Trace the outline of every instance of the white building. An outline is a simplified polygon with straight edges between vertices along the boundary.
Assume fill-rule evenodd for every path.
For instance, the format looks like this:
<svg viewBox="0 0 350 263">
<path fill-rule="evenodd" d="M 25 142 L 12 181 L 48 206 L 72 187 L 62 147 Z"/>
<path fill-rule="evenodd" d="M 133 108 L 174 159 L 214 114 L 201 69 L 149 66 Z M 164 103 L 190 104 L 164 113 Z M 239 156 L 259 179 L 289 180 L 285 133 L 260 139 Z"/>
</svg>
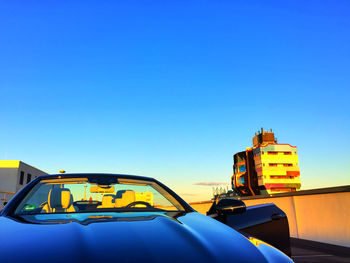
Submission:
<svg viewBox="0 0 350 263">
<path fill-rule="evenodd" d="M 38 176 L 48 174 L 43 171 L 38 169 L 23 162 L 15 160 L 0 160 L 0 209 L 2 209 L 3 205 L 7 203 L 12 197 L 18 191 L 32 180 Z"/>
</svg>

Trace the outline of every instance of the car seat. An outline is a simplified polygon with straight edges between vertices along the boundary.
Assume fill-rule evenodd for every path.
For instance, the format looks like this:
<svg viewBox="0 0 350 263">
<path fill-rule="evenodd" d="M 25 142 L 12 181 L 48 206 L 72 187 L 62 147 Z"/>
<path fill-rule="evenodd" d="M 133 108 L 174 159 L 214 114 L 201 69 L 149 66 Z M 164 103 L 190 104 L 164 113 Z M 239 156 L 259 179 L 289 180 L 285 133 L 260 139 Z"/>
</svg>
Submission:
<svg viewBox="0 0 350 263">
<path fill-rule="evenodd" d="M 102 204 L 97 207 L 98 208 L 114 208 L 115 206 L 115 201 L 116 195 L 111 194 L 107 194 L 102 197 Z"/>
<path fill-rule="evenodd" d="M 72 204 L 73 204 L 73 197 L 69 189 L 67 188 L 55 188 L 51 189 L 48 196 L 48 200 L 47 204 L 43 207 L 43 211 L 48 213 L 71 212 L 75 212 L 75 210 Z"/>
</svg>

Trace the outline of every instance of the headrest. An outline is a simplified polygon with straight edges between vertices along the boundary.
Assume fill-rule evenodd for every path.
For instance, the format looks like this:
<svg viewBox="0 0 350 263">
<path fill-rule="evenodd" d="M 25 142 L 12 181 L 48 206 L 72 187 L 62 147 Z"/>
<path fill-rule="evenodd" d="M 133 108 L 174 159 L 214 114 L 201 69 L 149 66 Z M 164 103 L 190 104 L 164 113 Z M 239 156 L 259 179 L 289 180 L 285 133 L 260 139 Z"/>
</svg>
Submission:
<svg viewBox="0 0 350 263">
<path fill-rule="evenodd" d="M 132 190 L 119 190 L 118 192 L 117 190 L 116 197 L 117 198 L 121 198 L 125 195 L 135 194 L 136 193 Z"/>
<path fill-rule="evenodd" d="M 122 195 L 122 199 L 124 199 L 124 201 L 129 202 L 134 202 L 135 200 L 135 192 L 131 190 L 126 190 Z"/>
<path fill-rule="evenodd" d="M 126 190 L 119 190 L 118 192 L 117 190 L 116 197 L 117 198 L 122 198 L 122 194 L 126 192 Z"/>
<path fill-rule="evenodd" d="M 51 189 L 50 192 L 49 196 L 50 196 L 49 200 L 49 204 L 51 208 L 58 209 L 66 209 L 71 205 L 72 201 L 72 196 L 70 190 L 66 188 L 53 188 L 55 189 Z"/>
</svg>

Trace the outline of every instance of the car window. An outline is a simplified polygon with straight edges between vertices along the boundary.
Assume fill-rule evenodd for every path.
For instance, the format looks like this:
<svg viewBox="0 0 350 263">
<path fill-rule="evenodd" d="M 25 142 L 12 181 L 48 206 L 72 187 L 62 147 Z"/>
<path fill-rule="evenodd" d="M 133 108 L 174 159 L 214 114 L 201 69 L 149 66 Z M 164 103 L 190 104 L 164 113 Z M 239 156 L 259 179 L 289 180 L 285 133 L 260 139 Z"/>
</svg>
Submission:
<svg viewBox="0 0 350 263">
<path fill-rule="evenodd" d="M 42 214 L 74 213 L 93 212 L 103 211 L 120 212 L 169 211 L 183 211 L 185 210 L 179 202 L 174 197 L 158 184 L 152 181 L 112 177 L 94 176 L 88 176 L 86 177 L 80 177 L 44 178 L 36 184 L 20 203 L 15 210 L 15 215 Z"/>
</svg>

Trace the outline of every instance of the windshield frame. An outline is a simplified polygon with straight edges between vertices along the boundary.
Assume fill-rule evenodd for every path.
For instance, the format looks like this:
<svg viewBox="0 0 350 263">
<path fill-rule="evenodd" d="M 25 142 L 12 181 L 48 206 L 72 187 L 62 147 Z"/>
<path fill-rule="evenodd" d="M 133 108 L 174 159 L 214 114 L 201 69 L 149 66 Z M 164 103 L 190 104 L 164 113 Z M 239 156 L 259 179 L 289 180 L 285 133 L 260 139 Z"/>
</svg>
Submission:
<svg viewBox="0 0 350 263">
<path fill-rule="evenodd" d="M 158 185 L 166 192 L 171 196 L 184 208 L 184 212 L 194 212 L 195 210 L 189 205 L 185 201 L 169 188 L 160 182 L 153 178 L 140 176 L 119 174 L 85 173 L 80 173 L 78 174 L 60 174 L 48 175 L 40 176 L 36 178 L 23 188 L 14 196 L 0 213 L 1 216 L 6 216 L 16 218 L 15 211 L 19 205 L 22 201 L 41 180 L 53 179 L 70 178 L 75 178 L 95 176 L 99 176 L 114 177 L 122 179 L 129 179 L 149 181 Z M 104 211 L 104 213 L 108 211 Z"/>
</svg>

